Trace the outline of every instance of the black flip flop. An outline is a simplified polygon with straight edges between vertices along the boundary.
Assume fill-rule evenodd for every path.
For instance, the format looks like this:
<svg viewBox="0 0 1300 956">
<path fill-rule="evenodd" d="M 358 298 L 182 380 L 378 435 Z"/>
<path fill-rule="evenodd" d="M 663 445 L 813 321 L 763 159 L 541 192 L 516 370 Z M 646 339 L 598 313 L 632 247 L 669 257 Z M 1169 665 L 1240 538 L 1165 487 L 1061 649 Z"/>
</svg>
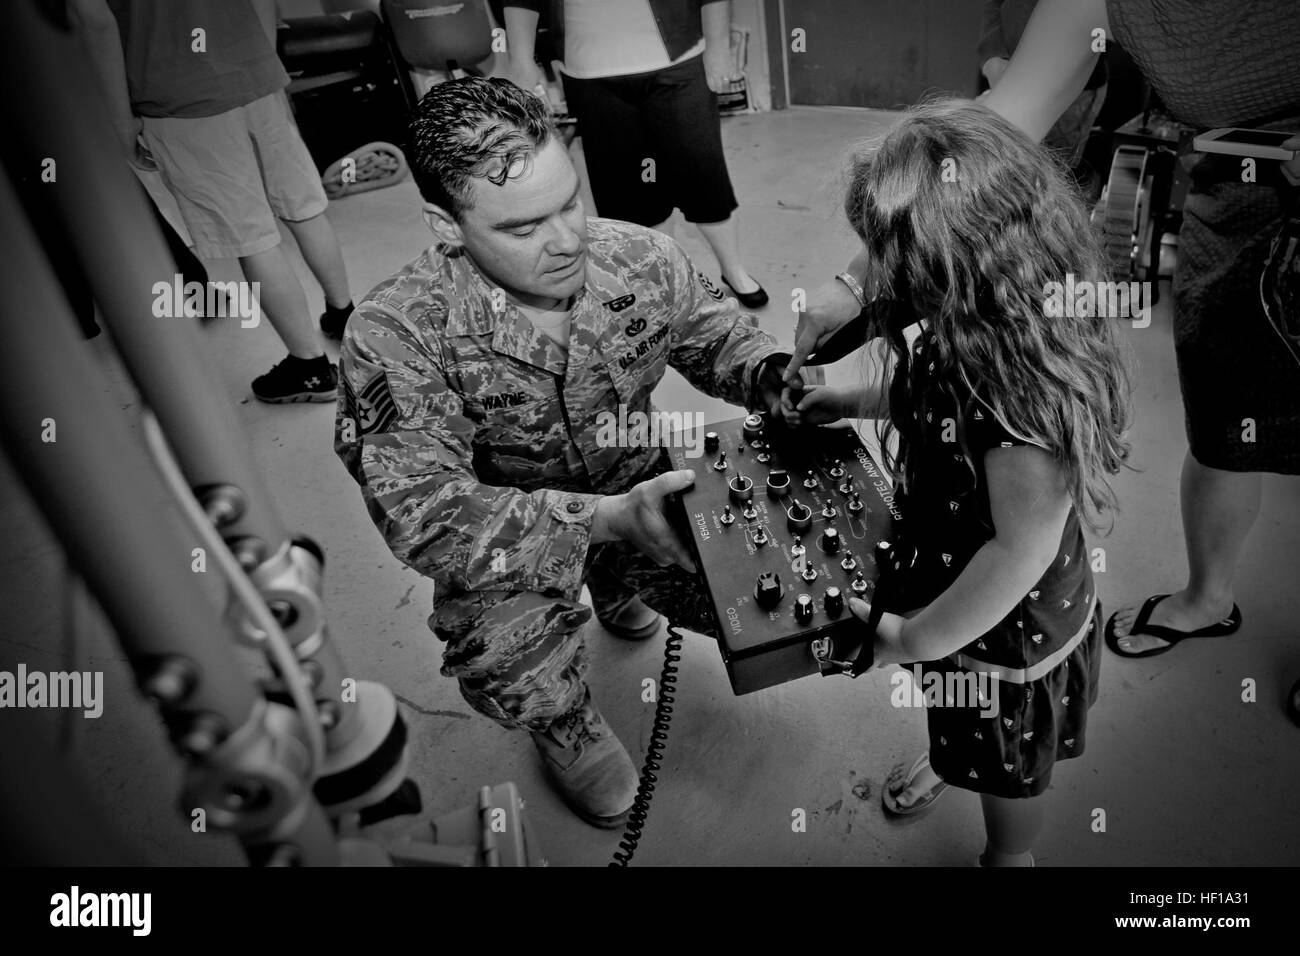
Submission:
<svg viewBox="0 0 1300 956">
<path fill-rule="evenodd" d="M 1148 623 L 1154 608 L 1170 594 L 1159 594 L 1148 598 L 1142 606 L 1128 634 L 1118 637 L 1115 632 L 1115 624 L 1118 613 L 1112 615 L 1107 622 L 1105 629 L 1105 642 L 1112 652 L 1121 657 L 1135 659 L 1154 657 L 1172 650 L 1181 641 L 1194 638 L 1211 638 L 1231 635 L 1239 629 L 1242 620 L 1241 612 L 1235 602 L 1228 618 L 1191 632 L 1181 631 L 1174 628 Z M 1127 636 L 1148 635 L 1167 642 L 1166 646 L 1135 652 L 1125 651 L 1118 642 Z"/>
</svg>

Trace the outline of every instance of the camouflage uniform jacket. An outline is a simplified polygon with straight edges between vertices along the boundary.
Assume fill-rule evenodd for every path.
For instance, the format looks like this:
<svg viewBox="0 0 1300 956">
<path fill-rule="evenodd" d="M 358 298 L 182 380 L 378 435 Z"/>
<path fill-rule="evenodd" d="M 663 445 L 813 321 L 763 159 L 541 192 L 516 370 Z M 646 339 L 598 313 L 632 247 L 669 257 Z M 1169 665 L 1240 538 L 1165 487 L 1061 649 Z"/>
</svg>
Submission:
<svg viewBox="0 0 1300 956">
<path fill-rule="evenodd" d="M 399 560 L 437 582 L 439 594 L 487 589 L 533 590 L 578 599 L 596 502 L 656 473 L 660 447 L 600 447 L 599 413 L 654 413 L 650 395 L 670 364 L 703 393 L 752 409 L 754 384 L 762 360 L 779 352 L 776 341 L 693 266 L 675 242 L 655 231 L 627 223 L 589 218 L 587 278 L 573 305 L 568 355 L 531 324 L 463 255 L 448 256 L 431 249 L 375 288 L 350 317 L 342 343 L 335 448 L 361 489 L 368 511 Z"/>
</svg>

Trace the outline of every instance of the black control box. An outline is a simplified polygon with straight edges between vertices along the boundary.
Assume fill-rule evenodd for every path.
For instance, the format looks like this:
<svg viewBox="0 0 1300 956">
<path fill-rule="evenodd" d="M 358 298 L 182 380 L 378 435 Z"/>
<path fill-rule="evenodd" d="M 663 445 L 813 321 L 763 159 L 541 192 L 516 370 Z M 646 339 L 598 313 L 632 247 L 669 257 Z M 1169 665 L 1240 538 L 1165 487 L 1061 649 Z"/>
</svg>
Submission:
<svg viewBox="0 0 1300 956">
<path fill-rule="evenodd" d="M 675 468 L 695 470 L 695 484 L 680 495 L 691 528 L 690 545 L 709 592 L 728 675 L 735 693 L 741 695 L 812 674 L 831 672 L 825 663 L 850 655 L 869 664 L 870 642 L 863 642 L 867 628 L 847 608 L 850 596 L 871 597 L 879 575 L 877 560 L 884 564 L 896 516 L 890 485 L 851 426 L 789 428 L 763 416 L 754 415 L 710 426 L 703 440 L 704 457 L 688 457 L 687 448 L 700 449 L 698 435 L 692 442 L 672 441 L 669 451 Z"/>
</svg>

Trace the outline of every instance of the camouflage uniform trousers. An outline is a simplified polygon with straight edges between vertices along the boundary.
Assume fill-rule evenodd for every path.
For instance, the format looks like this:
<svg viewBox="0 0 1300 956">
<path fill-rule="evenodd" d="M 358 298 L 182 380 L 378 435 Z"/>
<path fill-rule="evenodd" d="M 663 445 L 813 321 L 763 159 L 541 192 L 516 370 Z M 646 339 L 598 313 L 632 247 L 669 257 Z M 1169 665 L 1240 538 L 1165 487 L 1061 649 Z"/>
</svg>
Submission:
<svg viewBox="0 0 1300 956">
<path fill-rule="evenodd" d="M 429 623 L 436 636 L 446 643 L 441 674 L 457 678 L 463 698 L 476 710 L 506 727 L 538 731 L 582 705 L 586 697 L 589 662 L 583 631 L 594 610 L 598 620 L 611 621 L 637 597 L 680 628 L 716 638 L 716 626 L 701 576 L 676 566 L 662 567 L 627 544 L 609 541 L 589 548 L 583 576 L 591 594 L 593 607 L 555 595 L 525 590 L 494 589 L 465 592 L 437 600 Z M 686 535 L 686 514 L 679 502 L 667 502 L 669 520 L 683 540 Z"/>
</svg>

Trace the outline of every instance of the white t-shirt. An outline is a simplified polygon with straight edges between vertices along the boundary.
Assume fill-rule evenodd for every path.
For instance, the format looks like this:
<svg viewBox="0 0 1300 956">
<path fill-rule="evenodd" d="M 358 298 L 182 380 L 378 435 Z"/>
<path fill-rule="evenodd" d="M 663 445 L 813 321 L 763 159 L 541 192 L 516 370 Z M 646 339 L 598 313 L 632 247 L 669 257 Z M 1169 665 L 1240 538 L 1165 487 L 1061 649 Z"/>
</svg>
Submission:
<svg viewBox="0 0 1300 956">
<path fill-rule="evenodd" d="M 698 43 L 675 60 L 670 59 L 651 10 L 648 0 L 564 0 L 564 73 L 579 79 L 590 79 L 650 72 L 683 62 L 705 51 L 705 42 L 702 37 Z"/>
<path fill-rule="evenodd" d="M 570 334 L 572 303 L 570 298 L 569 308 L 562 311 L 539 310 L 517 304 L 520 311 L 533 325 L 537 330 L 546 336 L 567 354 Z"/>
</svg>

